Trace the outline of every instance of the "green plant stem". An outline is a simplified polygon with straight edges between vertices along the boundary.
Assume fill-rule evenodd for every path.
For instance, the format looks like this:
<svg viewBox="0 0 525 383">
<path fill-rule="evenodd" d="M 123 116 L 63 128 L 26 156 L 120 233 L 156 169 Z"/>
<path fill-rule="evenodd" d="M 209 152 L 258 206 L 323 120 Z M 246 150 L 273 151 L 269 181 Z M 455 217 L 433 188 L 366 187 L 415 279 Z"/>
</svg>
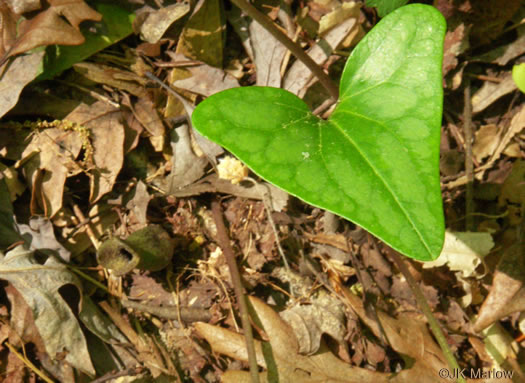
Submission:
<svg viewBox="0 0 525 383">
<path fill-rule="evenodd" d="M 404 276 L 412 291 L 420 308 L 427 319 L 431 330 L 438 343 L 451 370 L 458 369 L 459 371 L 459 366 L 436 319 L 433 315 L 431 310 L 421 290 L 417 284 L 402 258 L 396 251 L 393 250 L 388 252 L 392 257 L 398 268 Z M 460 374 L 457 380 L 458 383 L 467 383 Z"/>
<path fill-rule="evenodd" d="M 337 100 L 339 96 L 339 92 L 337 87 L 330 78 L 314 60 L 307 54 L 304 51 L 298 44 L 294 42 L 284 34 L 274 25 L 272 20 L 260 12 L 246 0 L 231 0 L 234 4 L 242 10 L 249 16 L 256 21 L 270 33 L 275 38 L 294 54 L 317 78 L 335 100 Z"/>
<path fill-rule="evenodd" d="M 217 241 L 224 253 L 231 277 L 235 293 L 239 304 L 241 320 L 245 338 L 249 362 L 251 379 L 252 383 L 259 383 L 259 374 L 251 324 L 249 317 L 248 305 L 246 299 L 243 289 L 241 278 L 238 269 L 233 250 L 230 244 L 230 240 L 225 227 L 221 208 L 218 201 L 212 201 L 212 213 L 217 229 Z"/>
</svg>

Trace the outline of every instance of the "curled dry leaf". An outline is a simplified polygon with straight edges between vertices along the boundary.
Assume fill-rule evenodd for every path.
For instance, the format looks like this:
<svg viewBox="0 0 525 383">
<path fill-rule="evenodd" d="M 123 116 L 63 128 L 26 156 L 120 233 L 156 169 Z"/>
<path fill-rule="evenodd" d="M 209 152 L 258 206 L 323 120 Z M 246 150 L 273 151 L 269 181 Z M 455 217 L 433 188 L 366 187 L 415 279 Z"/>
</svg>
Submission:
<svg viewBox="0 0 525 383">
<path fill-rule="evenodd" d="M 344 342 L 344 336 L 346 332 L 344 307 L 340 301 L 323 290 L 319 290 L 317 294 L 311 298 L 309 304 L 301 304 L 297 303 L 281 312 L 280 315 L 292 328 L 298 340 L 299 346 L 299 353 L 304 354 L 312 354 L 318 351 L 321 345 L 321 338 L 323 334 L 328 334 L 342 345 Z"/>
<path fill-rule="evenodd" d="M 150 43 L 157 43 L 172 24 L 186 15 L 190 10 L 190 4 L 186 1 L 181 3 L 177 3 L 167 6 L 155 11 L 148 13 L 144 21 L 140 27 L 140 34 L 142 39 Z"/>
<path fill-rule="evenodd" d="M 50 7 L 30 19 L 21 21 L 18 30 L 17 38 L 9 44 L 10 48 L 0 60 L 2 64 L 7 58 L 30 50 L 39 46 L 54 45 L 79 45 L 86 41 L 79 30 L 79 25 L 82 21 L 87 20 L 100 21 L 102 16 L 91 8 L 82 0 L 49 0 Z"/>
<path fill-rule="evenodd" d="M 512 313 L 525 310 L 525 258 L 523 257 L 524 243 L 518 242 L 512 246 L 504 253 L 495 273 L 490 291 L 481 308 L 474 326 L 474 330 L 479 332 L 498 320 Z"/>
<path fill-rule="evenodd" d="M 443 248 L 439 258 L 433 261 L 423 263 L 423 268 L 434 268 L 447 264 L 451 271 L 460 271 L 465 279 L 472 276 L 479 276 L 476 272 L 477 267 L 482 263 L 482 258 L 487 255 L 494 245 L 494 243 L 490 233 L 460 232 L 453 232 L 447 231 L 445 234 L 445 240 Z"/>
<path fill-rule="evenodd" d="M 32 251 L 27 250 L 22 246 L 18 246 L 4 256 L 0 252 L 0 278 L 8 280 L 23 297 L 33 313 L 33 319 L 45 346 L 46 351 L 53 360 L 65 351 L 65 360 L 74 367 L 89 374 L 95 373 L 89 354 L 86 341 L 81 328 L 72 310 L 59 293 L 60 288 L 69 284 L 73 285 L 81 292 L 82 286 L 79 280 L 61 263 L 52 257 L 48 258 L 43 265 L 37 262 Z"/>
<path fill-rule="evenodd" d="M 89 130 L 89 138 L 93 151 L 93 162 L 95 167 L 90 174 L 90 201 L 93 203 L 99 200 L 102 196 L 111 191 L 122 166 L 124 157 L 124 127 L 120 120 L 120 111 L 101 101 L 99 101 L 89 106 L 82 104 L 66 117 L 67 120 L 75 122 Z"/>
<path fill-rule="evenodd" d="M 78 174 L 81 168 L 75 161 L 82 147 L 82 139 L 80 133 L 69 129 L 66 124 L 61 124 L 57 127 L 39 130 L 35 128 L 30 142 L 21 154 L 20 163 L 24 163 L 23 167 L 26 178 L 29 182 L 36 200 L 48 217 L 52 217 L 61 209 L 65 182 L 68 176 Z M 39 172 L 42 176 L 39 183 Z M 39 188 L 41 192 L 35 193 Z"/>
<path fill-rule="evenodd" d="M 250 297 L 250 301 L 255 311 L 258 324 L 267 334 L 269 342 L 263 342 L 255 341 L 257 364 L 269 370 L 265 373 L 260 374 L 264 381 L 273 382 L 277 381 L 310 383 L 317 382 L 368 382 L 372 383 L 387 382 L 389 375 L 351 366 L 334 356 L 326 347 L 322 347 L 316 354 L 309 356 L 304 356 L 298 353 L 299 344 L 290 326 L 271 308 L 257 298 Z M 215 326 L 200 322 L 195 324 L 196 331 L 209 342 L 215 351 L 229 356 L 239 360 L 247 361 L 247 355 L 244 337 L 240 334 Z M 227 371 L 222 377 L 222 382 L 240 382 L 249 381 L 249 372 Z"/>
</svg>

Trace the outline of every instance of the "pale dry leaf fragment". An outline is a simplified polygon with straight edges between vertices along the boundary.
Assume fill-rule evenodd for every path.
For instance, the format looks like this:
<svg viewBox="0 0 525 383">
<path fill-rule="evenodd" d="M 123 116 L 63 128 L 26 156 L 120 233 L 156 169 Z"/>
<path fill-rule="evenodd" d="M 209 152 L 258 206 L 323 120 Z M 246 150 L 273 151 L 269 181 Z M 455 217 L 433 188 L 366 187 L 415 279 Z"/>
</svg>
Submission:
<svg viewBox="0 0 525 383">
<path fill-rule="evenodd" d="M 25 224 L 18 224 L 18 228 L 29 250 L 37 251 L 60 258 L 65 262 L 69 262 L 71 254 L 63 245 L 59 243 L 55 237 L 53 225 L 47 218 L 41 217 L 32 217 L 27 225 Z"/>
<path fill-rule="evenodd" d="M 33 313 L 33 319 L 50 357 L 54 359 L 61 354 L 65 354 L 65 360 L 74 367 L 91 375 L 95 374 L 82 330 L 72 310 L 59 293 L 59 289 L 65 285 L 73 285 L 82 293 L 82 285 L 75 275 L 68 270 L 66 266 L 52 257 L 48 258 L 43 265 L 36 261 L 33 253 L 22 246 L 18 246 L 4 256 L 0 253 L 0 278 L 8 280 L 24 298 Z"/>
<path fill-rule="evenodd" d="M 233 184 L 237 184 L 241 182 L 248 174 L 248 169 L 242 162 L 235 158 L 231 156 L 227 156 L 219 160 L 217 167 L 219 178 L 223 179 L 228 180 Z"/>
<path fill-rule="evenodd" d="M 493 103 L 505 95 L 510 93 L 517 89 L 517 87 L 510 73 L 506 73 L 500 78 L 501 82 L 497 83 L 486 81 L 480 89 L 473 94 L 471 99 L 472 107 L 472 112 L 475 113 L 481 112 Z"/>
<path fill-rule="evenodd" d="M 354 31 L 357 25 L 357 18 L 352 17 L 347 19 L 329 31 L 318 43 L 308 50 L 308 54 L 319 66 L 326 62 L 331 54 L 344 39 Z M 301 61 L 297 60 L 285 74 L 283 82 L 283 88 L 297 95 L 302 98 L 307 90 L 307 85 L 314 75 L 311 72 Z"/>
<path fill-rule="evenodd" d="M 194 152 L 191 145 L 190 129 L 185 123 L 177 128 L 172 130 L 170 143 L 173 154 L 171 162 L 171 173 L 165 179 L 161 181 L 161 188 L 170 194 L 176 190 L 194 182 L 203 176 L 207 162 L 206 157 L 198 157 Z"/>
<path fill-rule="evenodd" d="M 433 268 L 442 266 L 446 264 L 451 271 L 458 271 L 462 273 L 463 278 L 475 276 L 479 276 L 476 271 L 478 267 L 482 262 L 483 257 L 487 255 L 494 246 L 494 242 L 490 233 L 482 232 L 454 232 L 446 231 L 444 245 L 440 256 L 434 261 L 423 263 L 423 268 Z"/>
<path fill-rule="evenodd" d="M 164 144 L 164 140 L 165 128 L 152 101 L 145 97 L 143 97 L 138 99 L 136 103 L 133 106 L 132 110 L 136 118 L 150 135 L 149 139 L 155 151 L 160 152 L 163 150 Z"/>
<path fill-rule="evenodd" d="M 525 310 L 525 289 L 524 285 L 525 277 L 525 260 L 523 256 L 523 243 L 518 242 L 505 251 L 495 271 L 490 291 L 482 305 L 473 329 L 479 332 L 496 321 L 512 313 Z"/>
<path fill-rule="evenodd" d="M 252 48 L 254 53 L 256 73 L 256 85 L 262 86 L 281 87 L 281 78 L 280 69 L 287 49 L 263 27 L 257 21 L 252 21 L 249 26 L 250 38 Z"/>
<path fill-rule="evenodd" d="M 498 126 L 494 124 L 490 124 L 481 126 L 475 135 L 475 138 L 472 150 L 474 157 L 479 164 L 485 157 L 490 155 L 494 152 L 498 145 Z"/>
<path fill-rule="evenodd" d="M 2 174 L 2 177 L 5 182 L 7 187 L 9 191 L 10 201 L 12 202 L 16 200 L 18 196 L 22 194 L 26 188 L 26 185 L 20 181 L 18 177 L 18 173 L 14 167 L 15 166 L 8 167 L 1 163 L 0 164 L 0 174 Z"/>
<path fill-rule="evenodd" d="M 482 179 L 486 170 L 491 168 L 495 161 L 498 160 L 501 155 L 508 146 L 512 139 L 516 136 L 522 132 L 525 127 L 525 105 L 522 105 L 517 113 L 513 117 L 507 130 L 500 131 L 500 137 L 498 137 L 498 144 L 496 148 L 491 155 L 490 159 L 483 165 L 475 175 L 476 179 Z"/>
<path fill-rule="evenodd" d="M 494 63 L 502 66 L 506 65 L 512 60 L 517 57 L 522 55 L 525 51 L 525 25 L 522 24 L 520 27 L 516 28 L 518 38 L 511 43 L 506 45 L 500 46 L 488 52 L 473 58 L 472 61 L 477 61 Z"/>
<path fill-rule="evenodd" d="M 186 2 L 177 3 L 166 6 L 158 10 L 149 13 L 140 28 L 140 34 L 142 39 L 150 43 L 157 43 L 162 37 L 166 31 L 173 23 L 186 15 L 190 10 L 190 3 Z"/>
<path fill-rule="evenodd" d="M 15 106 L 22 91 L 27 84 L 36 78 L 36 77 L 41 71 L 42 62 L 45 52 L 36 52 L 28 55 L 22 55 L 13 59 L 11 62 L 4 64 L 4 66 L 0 66 L 1 81 L 0 82 L 0 118 Z"/>
<path fill-rule="evenodd" d="M 239 83 L 233 76 L 219 68 L 216 68 L 206 64 L 196 65 L 185 68 L 174 68 L 173 72 L 178 71 L 178 72 L 185 71 L 184 77 L 179 75 L 177 79 L 172 81 L 172 85 L 177 88 L 183 89 L 207 97 L 224 90 L 236 87 L 239 87 Z M 174 58 L 175 60 L 186 61 L 187 59 L 183 56 L 177 53 Z"/>
<path fill-rule="evenodd" d="M 486 347 L 486 351 L 495 363 L 498 370 L 501 369 L 502 364 L 509 358 L 516 359 L 519 351 L 519 346 L 503 327 L 498 323 L 496 323 L 483 331 L 483 335 L 485 336 L 484 341 Z"/>
<path fill-rule="evenodd" d="M 321 338 L 323 334 L 328 334 L 340 344 L 345 344 L 344 337 L 346 333 L 346 320 L 344 310 L 344 306 L 341 301 L 327 293 L 325 290 L 319 290 L 317 294 L 309 299 L 309 304 L 300 304 L 298 301 L 278 314 L 291 326 L 299 343 L 299 352 L 302 354 L 312 354 L 318 351 L 321 345 Z"/>
<path fill-rule="evenodd" d="M 399 314 L 397 318 L 393 318 L 389 316 L 381 310 L 377 310 L 377 315 L 379 322 L 374 318 L 368 314 L 360 298 L 351 293 L 345 288 L 342 289 L 344 296 L 347 298 L 346 303 L 372 331 L 378 337 L 385 337 L 392 348 L 398 353 L 410 356 L 415 361 L 410 367 L 402 370 L 388 380 L 392 383 L 419 382 L 442 382 L 438 375 L 440 370 L 448 368 L 446 361 L 440 348 L 436 343 L 430 333 L 425 322 L 420 321 L 405 314 Z"/>
<path fill-rule="evenodd" d="M 360 6 L 355 1 L 339 3 L 333 7 L 332 11 L 322 16 L 319 22 L 319 27 L 318 34 L 322 35 L 332 28 L 340 24 L 345 20 L 349 18 L 353 18 L 355 19 L 359 16 L 359 12 Z"/>
<path fill-rule="evenodd" d="M 20 14 L 37 10 L 41 8 L 40 0 L 6 0 L 7 5 L 9 6 L 13 13 L 18 14 Z"/>
<path fill-rule="evenodd" d="M 147 211 L 148 205 L 150 201 L 153 197 L 148 193 L 146 184 L 141 180 L 137 184 L 133 190 L 129 200 L 126 203 L 126 208 L 130 209 L 134 214 L 139 224 L 143 226 L 147 224 Z"/>
</svg>

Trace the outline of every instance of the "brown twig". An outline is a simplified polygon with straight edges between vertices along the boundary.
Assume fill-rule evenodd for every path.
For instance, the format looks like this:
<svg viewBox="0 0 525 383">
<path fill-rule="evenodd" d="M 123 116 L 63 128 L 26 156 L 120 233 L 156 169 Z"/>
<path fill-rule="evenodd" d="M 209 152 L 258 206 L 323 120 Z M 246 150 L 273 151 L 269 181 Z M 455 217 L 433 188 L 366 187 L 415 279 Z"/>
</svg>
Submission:
<svg viewBox="0 0 525 383">
<path fill-rule="evenodd" d="M 253 19 L 266 29 L 269 33 L 288 49 L 318 78 L 320 82 L 327 90 L 333 99 L 337 100 L 339 96 L 339 92 L 337 87 L 319 65 L 307 54 L 304 51 L 298 44 L 293 42 L 289 37 L 284 34 L 274 25 L 273 21 L 263 14 L 258 11 L 255 7 L 245 0 L 231 0 L 235 5 L 241 9 Z"/>
<path fill-rule="evenodd" d="M 474 221 L 472 213 L 474 212 L 473 199 L 473 185 L 474 179 L 473 175 L 474 171 L 473 162 L 472 143 L 473 139 L 472 126 L 472 115 L 471 96 L 470 79 L 467 75 L 465 78 L 464 101 L 464 110 L 463 114 L 464 120 L 465 154 L 465 165 L 467 181 L 466 188 L 466 231 L 473 231 L 474 227 Z"/>
<path fill-rule="evenodd" d="M 230 240 L 224 224 L 222 212 L 220 205 L 218 201 L 212 201 L 212 213 L 217 229 L 217 241 L 224 253 L 229 270 L 236 296 L 239 303 L 240 313 L 247 349 L 252 383 L 259 383 L 259 374 L 254 343 L 247 302 L 243 289 L 241 278 L 238 269 L 233 250 L 230 244 Z"/>
<path fill-rule="evenodd" d="M 193 307 L 180 307 L 180 313 L 176 306 L 161 306 L 141 303 L 129 300 L 122 299 L 121 302 L 122 306 L 128 308 L 135 310 L 152 314 L 162 318 L 187 322 L 204 321 L 209 321 L 211 317 L 209 310 L 203 308 Z"/>
</svg>

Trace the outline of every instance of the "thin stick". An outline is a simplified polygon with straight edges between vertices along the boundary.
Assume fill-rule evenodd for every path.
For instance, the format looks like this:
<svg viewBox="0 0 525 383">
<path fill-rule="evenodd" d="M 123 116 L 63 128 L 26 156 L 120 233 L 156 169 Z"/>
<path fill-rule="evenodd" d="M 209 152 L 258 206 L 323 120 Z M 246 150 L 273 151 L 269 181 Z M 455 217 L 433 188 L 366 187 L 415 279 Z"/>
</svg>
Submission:
<svg viewBox="0 0 525 383">
<path fill-rule="evenodd" d="M 473 138 L 472 127 L 472 117 L 471 98 L 470 79 L 467 75 L 465 78 L 464 101 L 464 122 L 465 150 L 465 165 L 467 181 L 466 188 L 466 231 L 473 231 L 474 227 L 474 221 L 472 213 L 474 212 L 473 199 L 473 183 L 474 179 L 473 172 L 473 163 L 472 142 Z"/>
<path fill-rule="evenodd" d="M 237 266 L 234 253 L 230 244 L 230 240 L 224 224 L 222 212 L 220 205 L 218 201 L 212 201 L 212 210 L 213 216 L 217 229 L 217 241 L 224 253 L 231 277 L 235 293 L 239 302 L 240 314 L 245 337 L 250 369 L 251 379 L 252 383 L 259 383 L 259 374 L 254 343 L 252 329 L 249 317 L 248 305 L 243 290 L 241 278 Z"/>
<path fill-rule="evenodd" d="M 289 37 L 284 34 L 274 25 L 272 20 L 260 12 L 246 0 L 231 0 L 235 5 L 241 9 L 253 19 L 266 29 L 269 33 L 288 49 L 318 78 L 320 82 L 327 90 L 333 99 L 337 100 L 339 96 L 339 92 L 337 87 L 330 78 L 314 60 L 307 54 L 303 50 L 298 44 L 293 42 Z"/>
<path fill-rule="evenodd" d="M 440 347 L 443 352 L 444 356 L 448 363 L 451 371 L 459 371 L 460 369 L 458 364 L 437 321 L 433 315 L 431 310 L 423 294 L 406 265 L 404 261 L 396 251 L 392 250 L 389 253 L 406 280 L 413 293 L 420 308 L 423 312 L 429 324 L 430 328 Z M 460 383 L 466 383 L 462 376 L 459 374 L 457 381 Z"/>
</svg>

